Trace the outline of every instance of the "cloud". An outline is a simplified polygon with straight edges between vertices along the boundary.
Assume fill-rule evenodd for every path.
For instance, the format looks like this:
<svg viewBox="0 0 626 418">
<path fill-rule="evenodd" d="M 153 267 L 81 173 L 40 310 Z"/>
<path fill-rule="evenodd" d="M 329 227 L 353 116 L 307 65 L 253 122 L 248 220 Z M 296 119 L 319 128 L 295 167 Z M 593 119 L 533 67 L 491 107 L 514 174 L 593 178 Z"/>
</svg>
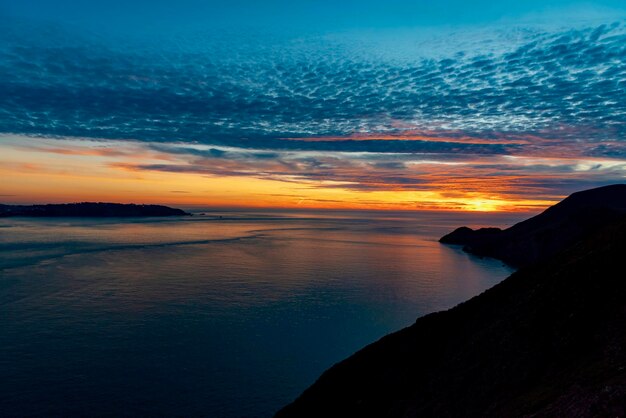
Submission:
<svg viewBox="0 0 626 418">
<path fill-rule="evenodd" d="M 343 36 L 268 39 L 201 38 L 154 45 L 75 34 L 58 28 L 0 26 L 0 133 L 18 135 L 9 146 L 64 157 L 98 158 L 106 167 L 127 172 L 189 173 L 209 177 L 247 177 L 299 185 L 308 190 L 340 189 L 358 192 L 442 192 L 454 199 L 463 196 L 491 196 L 513 200 L 532 195 L 554 200 L 577 189 L 624 181 L 626 170 L 626 21 L 580 25 L 565 29 L 552 26 L 498 28 L 458 31 L 432 38 L 422 37 L 419 44 L 396 54 L 391 41 Z M 13 161 L 14 170 L 37 171 L 29 162 Z M 307 197 L 301 199 L 332 202 L 332 198 Z M 184 194 L 185 190 L 170 190 L 171 194 Z"/>
<path fill-rule="evenodd" d="M 240 46 L 229 56 L 228 45 L 212 40 L 208 51 L 141 48 L 134 45 L 115 45 L 91 39 L 69 41 L 54 32 L 46 41 L 4 28 L 1 35 L 5 45 L 0 51 L 0 131 L 20 134 L 125 139 L 154 142 L 195 141 L 200 143 L 262 149 L 323 150 L 398 152 L 508 153 L 522 146 L 519 137 L 531 135 L 568 144 L 619 141 L 626 136 L 626 100 L 622 99 L 626 84 L 626 27 L 623 21 L 560 31 L 512 30 L 516 35 L 515 47 L 493 50 L 475 45 L 459 45 L 478 49 L 450 51 L 446 57 L 413 57 L 372 60 L 360 49 L 345 42 L 333 45 L 332 40 L 283 41 L 268 45 L 250 40 L 248 50 Z M 606 156 L 623 157 L 623 147 L 596 150 Z M 481 32 L 484 46 L 501 34 Z M 453 45 L 462 32 L 447 39 Z M 421 138 L 409 134 L 419 130 Z M 254 50 L 263 45 L 263 54 Z"/>
<path fill-rule="evenodd" d="M 469 192 L 520 200 L 525 196 L 542 196 L 556 200 L 563 195 L 564 191 L 571 192 L 582 186 L 591 187 L 623 181 L 626 176 L 626 161 L 589 157 L 568 158 L 543 156 L 469 155 L 386 153 L 365 153 L 302 151 L 277 151 L 275 157 L 269 159 L 252 150 L 230 148 L 220 153 L 203 153 L 197 146 L 157 145 L 164 153 L 170 147 L 175 150 L 178 159 L 176 163 L 143 163 L 127 162 L 110 164 L 114 168 L 138 172 L 190 173 L 211 177 L 247 177 L 291 183 L 300 183 L 308 189 L 338 189 L 367 192 L 376 191 L 416 192 L 439 191 L 461 195 Z"/>
</svg>

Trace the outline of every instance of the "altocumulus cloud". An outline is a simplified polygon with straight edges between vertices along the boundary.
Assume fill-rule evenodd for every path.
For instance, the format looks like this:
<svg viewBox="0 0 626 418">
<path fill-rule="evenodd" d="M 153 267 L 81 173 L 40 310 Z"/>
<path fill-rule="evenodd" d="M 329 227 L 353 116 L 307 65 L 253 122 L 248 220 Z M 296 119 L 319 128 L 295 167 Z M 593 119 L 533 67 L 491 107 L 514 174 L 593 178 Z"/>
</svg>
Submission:
<svg viewBox="0 0 626 418">
<path fill-rule="evenodd" d="M 158 48 L 110 42 L 85 36 L 83 42 L 60 30 L 48 29 L 46 36 L 27 34 L 30 29 L 4 25 L 0 55 L 0 131 L 22 134 L 122 138 L 149 141 L 188 141 L 259 148 L 338 149 L 346 146 L 326 143 L 295 143 L 280 139 L 316 136 L 340 136 L 358 133 L 377 134 L 419 130 L 433 136 L 450 135 L 450 131 L 476 137 L 531 133 L 544 138 L 605 143 L 597 152 L 607 154 L 605 141 L 621 140 L 626 133 L 626 25 L 622 20 L 613 23 L 552 32 L 537 30 L 519 31 L 514 47 L 491 50 L 459 50 L 438 58 L 411 56 L 397 59 L 363 53 L 363 46 L 351 48 L 349 42 L 329 39 L 254 41 L 230 50 L 226 40 L 209 42 L 205 49 L 183 47 Z M 364 144 L 354 139 L 346 149 L 405 151 L 423 151 L 424 144 Z"/>
<path fill-rule="evenodd" d="M 223 175 L 248 175 L 284 181 L 309 182 L 331 181 L 358 190 L 433 188 L 442 186 L 444 177 L 463 179 L 463 164 L 486 177 L 501 178 L 503 192 L 514 180 L 520 193 L 550 188 L 562 191 L 589 182 L 594 184 L 623 180 L 626 128 L 626 20 L 581 24 L 569 29 L 543 26 L 502 28 L 454 33 L 429 43 L 427 38 L 400 54 L 385 53 L 390 44 L 348 36 L 323 36 L 306 38 L 262 37 L 232 40 L 207 34 L 170 40 L 160 45 L 111 39 L 52 27 L 31 27 L 15 21 L 0 27 L 0 132 L 29 136 L 89 138 L 138 141 L 150 150 L 176 156 L 177 164 L 118 164 L 118 168 Z M 447 47 L 433 54 L 437 42 Z M 538 157 L 552 157 L 551 162 L 539 161 Z M 529 181 L 529 173 L 541 176 Z"/>
</svg>

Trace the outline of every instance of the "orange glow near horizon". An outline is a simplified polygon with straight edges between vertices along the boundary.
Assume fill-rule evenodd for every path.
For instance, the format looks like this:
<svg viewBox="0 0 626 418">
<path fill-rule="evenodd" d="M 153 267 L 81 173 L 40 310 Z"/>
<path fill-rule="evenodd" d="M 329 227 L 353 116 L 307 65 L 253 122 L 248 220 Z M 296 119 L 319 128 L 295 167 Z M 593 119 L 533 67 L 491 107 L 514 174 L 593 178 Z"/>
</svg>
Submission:
<svg viewBox="0 0 626 418">
<path fill-rule="evenodd" d="M 354 183 L 328 178 L 310 179 L 294 174 L 275 174 L 278 164 L 273 162 L 259 167 L 259 173 L 251 173 L 257 168 L 238 161 L 230 162 L 197 161 L 187 155 L 156 151 L 136 142 L 50 139 L 11 137 L 0 138 L 0 203 L 55 203 L 85 201 L 101 201 L 127 203 L 155 203 L 179 206 L 271 208 L 418 210 L 502 212 L 537 211 L 554 203 L 563 196 L 549 196 L 529 197 L 513 191 L 523 178 L 518 175 L 504 175 L 494 176 L 484 169 L 474 168 L 470 160 L 459 163 L 426 160 L 407 164 L 406 172 L 415 174 L 424 182 L 414 189 L 385 184 L 384 175 L 393 173 L 350 162 L 341 173 L 355 176 L 363 170 L 373 188 L 355 187 Z M 220 175 L 210 170 L 220 163 L 222 168 L 236 166 L 238 174 Z M 372 177 L 382 175 L 379 185 Z M 523 166 L 526 161 L 516 161 Z M 180 171 L 168 171 L 173 167 Z"/>
</svg>

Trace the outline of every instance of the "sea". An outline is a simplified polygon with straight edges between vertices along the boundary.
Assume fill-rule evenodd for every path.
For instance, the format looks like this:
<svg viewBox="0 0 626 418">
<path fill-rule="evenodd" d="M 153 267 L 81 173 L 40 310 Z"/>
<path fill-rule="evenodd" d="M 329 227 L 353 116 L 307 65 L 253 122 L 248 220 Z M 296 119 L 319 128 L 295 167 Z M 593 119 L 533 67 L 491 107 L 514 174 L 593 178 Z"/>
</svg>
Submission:
<svg viewBox="0 0 626 418">
<path fill-rule="evenodd" d="M 515 214 L 313 211 L 219 211 L 194 209 L 194 216 L 165 218 L 99 219 L 69 218 L 0 218 L 0 416 L 92 416 L 269 417 L 296 397 L 332 365 L 387 334 L 412 324 L 418 317 L 453 306 L 485 291 L 514 271 L 500 261 L 468 255 L 458 247 L 439 244 L 438 238 L 461 225 L 507 227 L 526 216 Z"/>
</svg>

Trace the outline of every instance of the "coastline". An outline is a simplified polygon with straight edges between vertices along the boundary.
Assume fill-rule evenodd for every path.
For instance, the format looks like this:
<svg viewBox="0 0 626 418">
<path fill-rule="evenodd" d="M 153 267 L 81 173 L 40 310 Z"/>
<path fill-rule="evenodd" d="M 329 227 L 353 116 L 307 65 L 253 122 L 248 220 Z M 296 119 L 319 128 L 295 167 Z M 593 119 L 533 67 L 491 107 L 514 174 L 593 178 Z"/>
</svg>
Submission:
<svg viewBox="0 0 626 418">
<path fill-rule="evenodd" d="M 626 323 L 626 283 L 614 274 L 621 269 L 621 258 L 626 248 L 626 184 L 576 193 L 575 211 L 567 200 L 524 223 L 537 226 L 536 233 L 552 229 L 544 213 L 555 214 L 561 228 L 573 219 L 578 221 L 591 211 L 606 214 L 608 209 L 614 216 L 587 219 L 591 229 L 579 228 L 574 236 L 557 228 L 552 233 L 568 238 L 557 241 L 560 246 L 554 253 L 526 264 L 505 280 L 477 296 L 450 309 L 421 317 L 411 326 L 381 338 L 328 370 L 295 401 L 278 412 L 275 417 L 352 416 L 374 417 L 449 416 L 566 416 L 623 415 L 626 395 L 626 337 L 621 331 Z M 527 233 L 520 235 L 520 242 L 535 244 Z M 563 218 L 563 205 L 568 209 L 568 215 Z M 520 230 L 517 224 L 508 230 Z"/>
</svg>

